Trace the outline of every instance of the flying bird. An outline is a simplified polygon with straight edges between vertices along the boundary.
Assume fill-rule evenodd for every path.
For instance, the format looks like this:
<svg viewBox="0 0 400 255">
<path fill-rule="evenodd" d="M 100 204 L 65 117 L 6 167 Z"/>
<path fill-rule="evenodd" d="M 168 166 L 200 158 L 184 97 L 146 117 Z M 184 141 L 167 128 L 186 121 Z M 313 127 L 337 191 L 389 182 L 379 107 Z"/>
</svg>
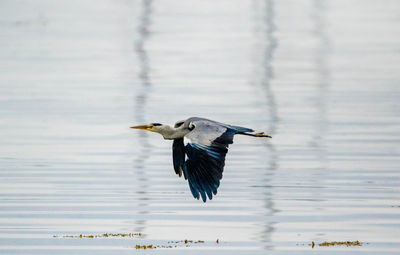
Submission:
<svg viewBox="0 0 400 255">
<path fill-rule="evenodd" d="M 167 140 L 173 140 L 172 151 L 173 149 L 173 163 L 175 172 L 179 177 L 183 176 L 188 181 L 191 192 L 194 198 L 198 199 L 202 198 L 203 202 L 206 202 L 207 196 L 211 200 L 213 196 L 217 194 L 217 190 L 220 184 L 225 163 L 225 158 L 228 151 L 228 146 L 233 143 L 233 139 L 234 135 L 242 135 L 271 138 L 272 137 L 262 132 L 256 133 L 252 129 L 243 127 L 230 125 L 203 118 L 196 117 L 192 117 L 188 119 L 176 122 L 174 127 L 157 123 L 153 123 L 146 125 L 134 126 L 130 128 L 145 130 L 161 134 Z"/>
</svg>

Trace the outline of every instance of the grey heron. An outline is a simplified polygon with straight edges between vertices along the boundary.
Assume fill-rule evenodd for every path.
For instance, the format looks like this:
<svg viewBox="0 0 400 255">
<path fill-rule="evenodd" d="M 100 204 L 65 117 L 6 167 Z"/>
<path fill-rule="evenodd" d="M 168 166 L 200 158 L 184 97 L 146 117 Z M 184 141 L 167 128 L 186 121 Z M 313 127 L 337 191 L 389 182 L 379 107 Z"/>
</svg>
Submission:
<svg viewBox="0 0 400 255">
<path fill-rule="evenodd" d="M 173 162 L 175 173 L 181 177 L 183 173 L 183 177 L 188 181 L 192 196 L 197 199 L 201 198 L 206 203 L 207 197 L 211 200 L 213 196 L 217 194 L 217 190 L 220 184 L 225 163 L 225 157 L 228 151 L 228 146 L 233 143 L 233 138 L 235 134 L 259 137 L 272 137 L 262 132 L 258 133 L 251 129 L 243 127 L 230 125 L 203 118 L 196 117 L 192 117 L 188 119 L 176 122 L 174 127 L 157 123 L 152 123 L 147 125 L 135 126 L 130 128 L 145 130 L 161 134 L 167 140 L 173 140 Z"/>
</svg>

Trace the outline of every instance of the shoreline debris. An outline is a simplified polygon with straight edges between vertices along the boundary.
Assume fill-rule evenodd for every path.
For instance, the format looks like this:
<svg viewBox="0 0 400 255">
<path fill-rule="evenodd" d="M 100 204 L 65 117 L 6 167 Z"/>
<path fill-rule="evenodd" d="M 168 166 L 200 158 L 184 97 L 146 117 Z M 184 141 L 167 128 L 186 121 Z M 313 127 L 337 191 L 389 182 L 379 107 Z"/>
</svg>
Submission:
<svg viewBox="0 0 400 255">
<path fill-rule="evenodd" d="M 356 241 L 338 241 L 340 242 L 335 241 L 331 242 L 326 242 L 320 243 L 317 245 L 322 246 L 342 246 L 344 245 L 348 247 L 351 246 L 362 246 L 362 242 L 359 242 L 358 240 Z"/>
<path fill-rule="evenodd" d="M 140 233 L 106 233 L 98 235 L 86 235 L 82 234 L 78 235 L 53 235 L 54 238 L 94 238 L 99 238 L 118 237 L 126 237 L 130 238 L 135 237 L 141 237 L 142 235 L 142 233 L 138 232 Z"/>
</svg>

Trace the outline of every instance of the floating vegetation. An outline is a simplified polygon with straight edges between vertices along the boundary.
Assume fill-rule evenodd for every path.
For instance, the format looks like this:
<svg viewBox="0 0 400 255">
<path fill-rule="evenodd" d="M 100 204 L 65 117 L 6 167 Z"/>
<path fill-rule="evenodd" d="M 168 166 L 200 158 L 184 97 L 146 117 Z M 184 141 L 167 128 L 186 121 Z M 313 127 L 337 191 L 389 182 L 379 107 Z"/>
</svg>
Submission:
<svg viewBox="0 0 400 255">
<path fill-rule="evenodd" d="M 168 241 L 168 243 L 169 245 L 136 245 L 136 249 L 147 249 L 166 248 L 175 248 L 179 246 L 176 244 L 183 244 L 187 247 L 190 247 L 190 244 L 196 244 L 205 243 L 205 241 L 201 240 L 192 240 L 187 239 L 183 240 L 173 241 Z M 173 245 L 170 244 L 175 244 Z"/>
<path fill-rule="evenodd" d="M 167 248 L 175 248 L 179 246 L 181 247 L 183 246 L 190 247 L 190 244 L 201 244 L 206 242 L 203 240 L 197 240 L 183 239 L 185 240 L 172 241 L 168 241 L 168 245 L 164 245 L 144 244 L 138 244 L 134 247 L 137 249 L 146 249 Z M 131 238 L 135 237 L 139 238 L 142 237 L 142 233 L 138 232 L 140 233 L 107 233 L 95 235 L 91 234 L 92 235 L 86 235 L 82 234 L 78 235 L 53 235 L 54 238 L 82 238 L 80 239 L 89 238 L 87 239 L 100 238 L 118 237 Z M 219 239 L 217 239 L 215 243 L 219 243 Z"/>
<path fill-rule="evenodd" d="M 82 235 L 84 234 L 76 235 L 63 235 L 59 236 L 57 235 L 53 235 L 54 238 L 99 238 L 118 237 L 130 237 L 128 238 L 137 237 L 141 237 L 142 235 L 142 233 L 138 232 L 140 233 L 106 233 L 98 235 Z"/>
<path fill-rule="evenodd" d="M 186 240 L 174 241 L 168 241 L 168 243 L 184 243 L 186 244 L 191 243 L 195 243 L 195 244 L 199 243 L 203 243 L 206 241 L 201 240 L 197 240 L 197 241 L 185 239 Z"/>
<path fill-rule="evenodd" d="M 336 242 L 338 241 L 328 242 L 323 242 L 318 244 L 313 241 L 312 242 L 311 244 L 306 244 L 302 243 L 302 244 L 297 243 L 296 245 L 298 246 L 300 245 L 304 246 L 307 245 L 312 247 L 310 248 L 314 248 L 316 245 L 324 247 L 329 246 L 348 246 L 346 247 L 353 246 L 362 246 L 363 244 L 363 243 L 357 240 L 358 241 L 344 241 Z M 370 243 L 365 243 L 368 244 Z"/>
<path fill-rule="evenodd" d="M 331 242 L 324 242 L 319 244 L 319 246 L 342 246 L 344 245 L 348 247 L 349 246 L 362 246 L 362 242 L 359 242 L 358 240 L 356 241 L 347 241 L 339 242 L 335 241 Z"/>
<path fill-rule="evenodd" d="M 151 245 L 136 245 L 136 249 L 152 249 L 157 248 L 155 246 Z"/>
<path fill-rule="evenodd" d="M 167 246 L 161 245 L 153 245 L 149 244 L 151 245 L 136 245 L 135 248 L 138 249 L 150 249 L 165 248 L 174 248 L 178 246 L 174 245 L 176 246 L 169 245 Z"/>
</svg>

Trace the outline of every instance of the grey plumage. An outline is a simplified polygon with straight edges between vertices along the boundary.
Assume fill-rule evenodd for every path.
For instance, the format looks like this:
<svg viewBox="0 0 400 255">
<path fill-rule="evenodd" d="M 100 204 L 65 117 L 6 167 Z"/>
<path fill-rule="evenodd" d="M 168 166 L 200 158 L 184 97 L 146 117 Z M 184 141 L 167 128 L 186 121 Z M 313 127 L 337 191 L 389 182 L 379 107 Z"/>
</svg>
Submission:
<svg viewBox="0 0 400 255">
<path fill-rule="evenodd" d="M 184 178 L 188 180 L 189 186 L 193 196 L 199 200 L 200 196 L 205 203 L 208 197 L 211 200 L 213 196 L 217 194 L 217 190 L 220 184 L 225 163 L 225 157 L 228 151 L 228 146 L 233 143 L 233 139 L 234 135 L 238 134 L 259 137 L 271 137 L 263 133 L 254 133 L 254 130 L 243 127 L 230 125 L 199 117 L 192 117 L 186 120 L 176 122 L 173 128 L 167 125 L 157 123 L 141 126 L 136 126 L 131 128 L 142 129 L 159 133 L 166 139 L 173 140 L 173 163 L 175 172 L 181 177 L 183 173 Z"/>
</svg>

